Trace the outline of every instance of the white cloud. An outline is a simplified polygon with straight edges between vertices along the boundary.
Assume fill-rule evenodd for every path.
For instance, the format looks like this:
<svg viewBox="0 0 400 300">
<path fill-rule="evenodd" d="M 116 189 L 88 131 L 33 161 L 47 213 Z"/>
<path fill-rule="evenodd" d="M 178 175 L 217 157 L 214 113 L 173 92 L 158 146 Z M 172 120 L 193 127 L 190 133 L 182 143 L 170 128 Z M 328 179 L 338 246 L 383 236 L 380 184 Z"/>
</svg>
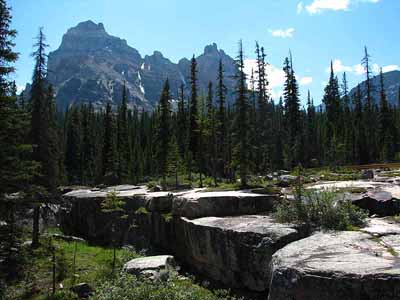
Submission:
<svg viewBox="0 0 400 300">
<path fill-rule="evenodd" d="M 359 64 L 358 64 L 353 67 L 353 71 L 358 75 L 361 75 L 365 73 L 365 70 L 363 65 Z"/>
<path fill-rule="evenodd" d="M 306 10 L 311 14 L 317 14 L 322 12 L 326 10 L 340 11 L 344 11 L 349 9 L 351 5 L 358 3 L 377 3 L 381 0 L 313 0 L 313 2 L 305 7 Z"/>
<path fill-rule="evenodd" d="M 272 35 L 272 36 L 276 37 L 287 38 L 292 38 L 295 31 L 295 29 L 293 28 L 289 28 L 287 29 L 283 29 L 269 30 L 269 31 Z"/>
<path fill-rule="evenodd" d="M 314 0 L 311 4 L 306 6 L 306 10 L 311 14 L 321 13 L 322 11 L 327 10 L 332 10 L 336 11 L 343 10 L 347 10 L 350 4 L 350 0 Z"/>
<path fill-rule="evenodd" d="M 344 65 L 340 59 L 334 59 L 333 62 L 333 69 L 335 73 L 340 72 L 352 72 L 353 70 L 354 69 L 350 66 L 348 66 Z M 329 73 L 331 69 L 330 66 L 325 71 Z"/>
<path fill-rule="evenodd" d="M 386 65 L 388 66 L 383 66 L 382 68 L 383 72 L 389 72 L 397 70 L 400 70 L 400 66 L 398 65 Z"/>
<path fill-rule="evenodd" d="M 304 77 L 300 78 L 300 81 L 299 82 L 301 86 L 303 86 L 311 84 L 313 82 L 313 78 L 309 76 Z"/>
<path fill-rule="evenodd" d="M 299 2 L 297 5 L 297 14 L 303 13 L 301 12 L 305 9 L 304 8 L 303 2 Z"/>
<path fill-rule="evenodd" d="M 363 65 L 359 63 L 353 66 L 348 66 L 344 65 L 340 59 L 335 59 L 333 62 L 333 69 L 335 73 L 340 73 L 345 72 L 350 73 L 354 73 L 357 75 L 361 75 L 365 74 L 365 69 Z M 400 66 L 398 65 L 393 64 L 391 65 L 382 66 L 382 70 L 384 73 L 387 72 L 398 70 L 400 70 Z M 371 67 L 371 72 L 375 74 L 379 74 L 381 66 L 375 63 Z M 330 73 L 330 66 L 326 68 L 326 72 Z"/>
<path fill-rule="evenodd" d="M 273 99 L 278 99 L 282 94 L 282 88 L 285 81 L 285 75 L 284 71 L 280 68 L 276 67 L 272 65 L 267 65 L 266 68 L 267 77 L 269 84 L 270 94 Z M 256 75 L 257 65 L 257 61 L 254 59 L 247 59 L 243 62 L 245 66 L 244 71 L 247 75 L 249 79 L 250 78 L 252 70 L 254 71 L 254 76 L 257 80 L 257 73 Z"/>
</svg>

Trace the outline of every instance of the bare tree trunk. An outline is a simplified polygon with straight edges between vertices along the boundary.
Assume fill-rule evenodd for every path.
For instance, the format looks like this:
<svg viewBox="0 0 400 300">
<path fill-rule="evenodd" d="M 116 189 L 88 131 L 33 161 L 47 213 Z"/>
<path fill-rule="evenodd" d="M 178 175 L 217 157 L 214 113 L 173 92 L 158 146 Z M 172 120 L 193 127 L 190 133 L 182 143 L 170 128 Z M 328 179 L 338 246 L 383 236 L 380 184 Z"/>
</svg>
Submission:
<svg viewBox="0 0 400 300">
<path fill-rule="evenodd" d="M 39 205 L 35 205 L 33 213 L 33 218 L 32 237 L 32 248 L 38 248 L 39 246 L 39 225 L 40 211 L 40 207 Z"/>
</svg>

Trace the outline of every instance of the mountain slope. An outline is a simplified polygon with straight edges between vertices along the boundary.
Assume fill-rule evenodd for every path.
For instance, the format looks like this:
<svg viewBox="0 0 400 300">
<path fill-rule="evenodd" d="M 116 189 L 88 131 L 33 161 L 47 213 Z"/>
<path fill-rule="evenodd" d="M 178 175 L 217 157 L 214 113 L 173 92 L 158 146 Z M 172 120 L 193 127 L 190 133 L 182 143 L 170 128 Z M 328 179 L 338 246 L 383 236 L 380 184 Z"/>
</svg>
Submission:
<svg viewBox="0 0 400 300">
<path fill-rule="evenodd" d="M 74 103 L 92 103 L 97 107 L 102 107 L 108 102 L 114 104 L 121 102 L 123 84 L 125 84 L 128 91 L 128 100 L 130 107 L 134 106 L 148 110 L 153 109 L 158 102 L 164 81 L 168 78 L 174 98 L 181 84 L 187 85 L 189 81 L 190 61 L 186 59 L 181 59 L 178 64 L 173 63 L 160 52 L 156 51 L 151 55 L 147 55 L 143 58 L 137 50 L 129 46 L 125 40 L 110 35 L 106 32 L 102 23 L 96 24 L 91 21 L 87 21 L 78 24 L 76 27 L 69 29 L 63 37 L 60 47 L 55 51 L 49 54 L 48 66 L 49 72 L 48 78 L 55 88 L 57 104 L 60 109 L 64 109 Z M 219 49 L 215 43 L 205 47 L 204 53 L 198 57 L 198 71 L 200 93 L 205 90 L 209 81 L 215 82 L 217 74 L 218 62 L 222 58 L 226 73 L 226 85 L 231 89 L 234 83 L 230 78 L 235 72 L 234 60 Z"/>
<path fill-rule="evenodd" d="M 398 105 L 399 100 L 400 84 L 400 71 L 392 71 L 383 74 L 384 86 L 388 102 L 393 105 Z M 380 79 L 379 75 L 372 77 L 371 81 L 373 88 L 372 96 L 375 102 L 375 103 L 379 103 L 380 97 Z M 360 84 L 363 97 L 366 97 L 366 80 Z M 357 87 L 354 87 L 350 92 L 350 96 L 354 96 L 356 93 Z"/>
</svg>

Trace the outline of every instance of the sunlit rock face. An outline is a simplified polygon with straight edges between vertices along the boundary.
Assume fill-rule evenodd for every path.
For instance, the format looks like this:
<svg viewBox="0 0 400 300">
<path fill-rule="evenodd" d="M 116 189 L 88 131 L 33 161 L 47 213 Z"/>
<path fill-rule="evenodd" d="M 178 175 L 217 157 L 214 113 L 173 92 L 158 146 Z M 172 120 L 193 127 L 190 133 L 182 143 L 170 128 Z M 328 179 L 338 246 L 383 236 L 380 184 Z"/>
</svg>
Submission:
<svg viewBox="0 0 400 300">
<path fill-rule="evenodd" d="M 142 56 L 136 49 L 129 46 L 125 40 L 108 34 L 102 23 L 97 24 L 91 21 L 85 21 L 70 29 L 64 35 L 60 46 L 56 51 L 49 53 L 48 68 L 48 79 L 54 86 L 59 109 L 65 109 L 75 103 L 91 103 L 98 109 L 103 108 L 107 102 L 116 105 L 121 102 L 123 86 L 126 85 L 129 106 L 147 110 L 153 109 L 159 101 L 162 87 L 167 77 L 170 83 L 172 98 L 176 101 L 178 89 L 183 85 L 188 92 L 189 90 L 190 60 L 182 59 L 177 63 L 173 63 L 160 52 L 156 51 L 151 55 Z M 198 84 L 200 92 L 205 91 L 209 81 L 216 82 L 219 60 L 223 62 L 225 71 L 227 88 L 232 90 L 234 85 L 232 76 L 235 72 L 234 60 L 226 54 L 223 50 L 219 50 L 216 43 L 205 47 L 204 54 L 198 56 Z"/>
</svg>

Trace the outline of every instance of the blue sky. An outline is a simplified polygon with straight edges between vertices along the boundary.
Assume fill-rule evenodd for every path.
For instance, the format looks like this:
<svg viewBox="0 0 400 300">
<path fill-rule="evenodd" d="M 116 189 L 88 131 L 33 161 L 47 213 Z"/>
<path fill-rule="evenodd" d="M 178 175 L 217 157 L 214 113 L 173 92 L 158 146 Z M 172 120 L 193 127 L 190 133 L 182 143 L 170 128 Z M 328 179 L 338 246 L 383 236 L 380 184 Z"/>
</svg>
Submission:
<svg viewBox="0 0 400 300">
<path fill-rule="evenodd" d="M 339 72 L 347 71 L 351 87 L 363 80 L 363 71 L 359 64 L 363 55 L 363 47 L 367 44 L 376 71 L 381 66 L 386 71 L 400 68 L 400 41 L 399 36 L 400 14 L 400 0 L 221 0 L 85 0 L 7 0 L 13 9 L 13 26 L 18 32 L 16 49 L 20 54 L 15 78 L 19 87 L 30 81 L 33 65 L 30 53 L 39 27 L 43 25 L 51 50 L 57 49 L 65 32 L 78 23 L 90 19 L 104 24 L 108 33 L 125 39 L 144 56 L 158 50 L 175 63 L 182 57 L 201 54 L 205 45 L 215 42 L 231 56 L 236 56 L 238 39 L 243 40 L 248 69 L 250 71 L 254 56 L 254 45 L 256 40 L 265 47 L 270 65 L 269 77 L 273 97 L 279 95 L 283 78 L 281 70 L 284 58 L 291 48 L 294 59 L 294 67 L 300 83 L 303 102 L 309 88 L 317 104 L 321 101 L 324 85 L 330 75 L 327 71 L 331 60 L 335 60 L 335 70 Z"/>
</svg>

